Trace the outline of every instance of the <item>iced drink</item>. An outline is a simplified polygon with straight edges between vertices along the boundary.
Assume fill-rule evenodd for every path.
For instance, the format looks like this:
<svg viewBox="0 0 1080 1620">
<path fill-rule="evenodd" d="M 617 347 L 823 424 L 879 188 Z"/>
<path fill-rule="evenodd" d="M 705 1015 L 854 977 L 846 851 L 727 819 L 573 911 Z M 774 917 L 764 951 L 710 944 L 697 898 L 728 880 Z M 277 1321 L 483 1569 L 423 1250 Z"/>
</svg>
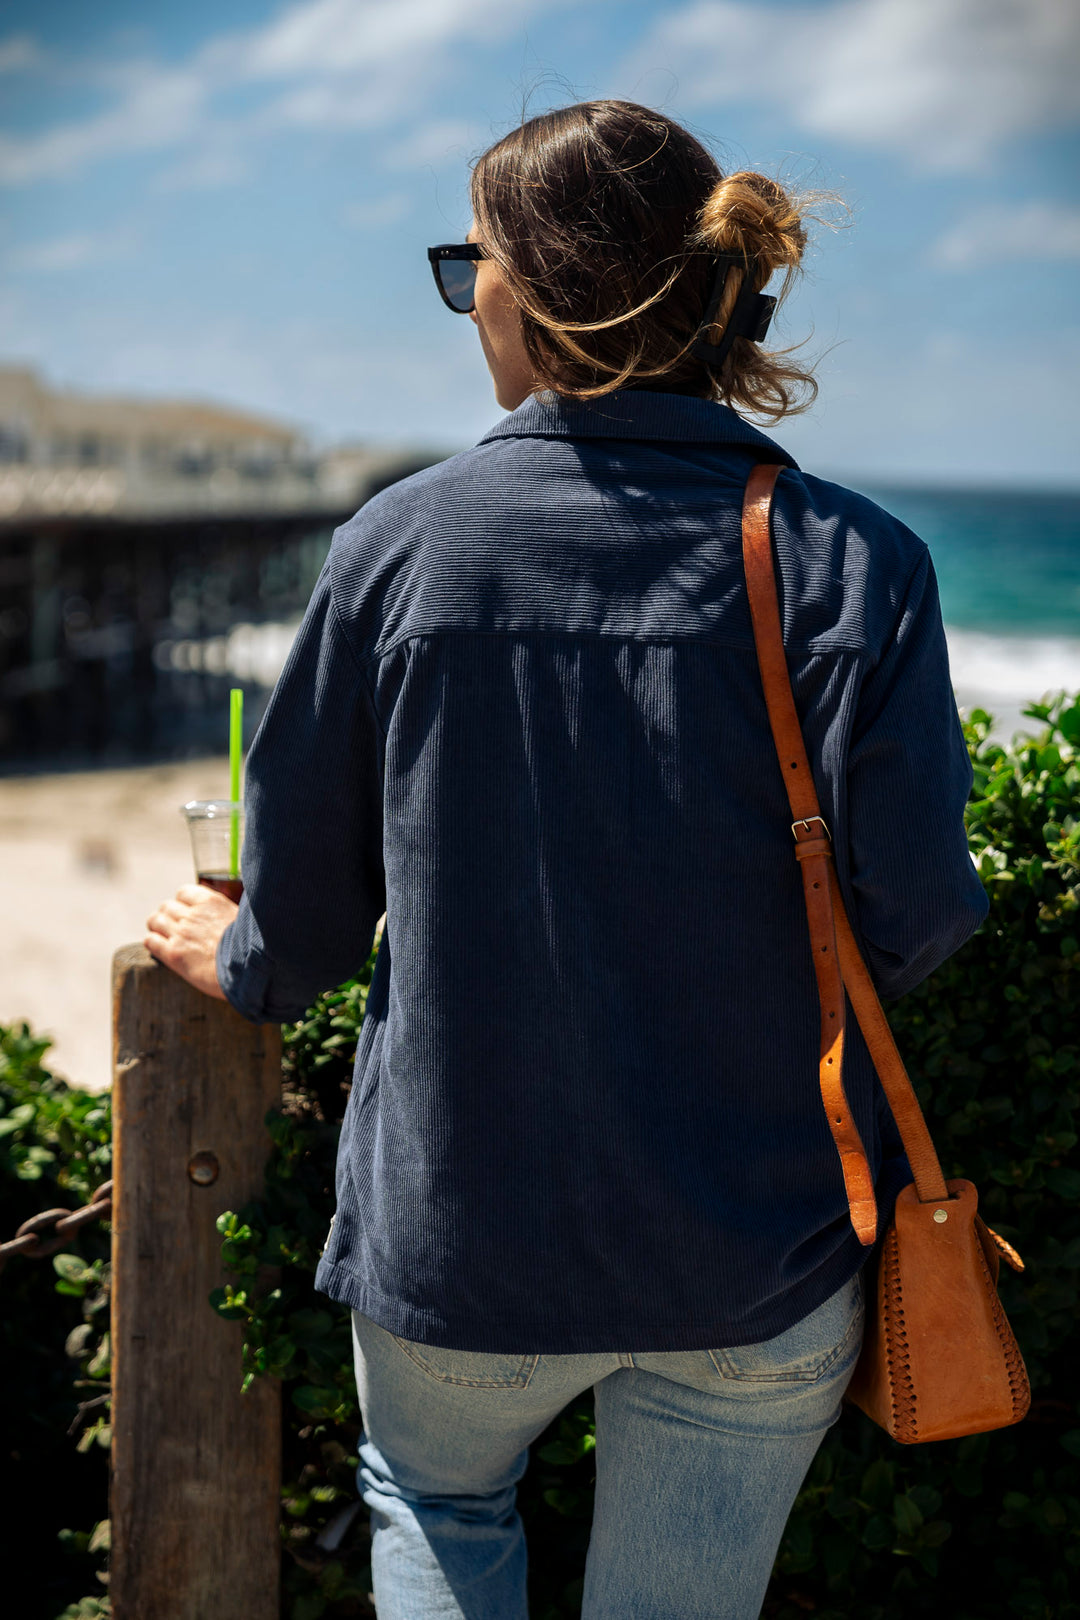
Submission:
<svg viewBox="0 0 1080 1620">
<path fill-rule="evenodd" d="M 229 801 L 191 801 L 182 807 L 190 832 L 197 881 L 238 903 L 243 892 L 238 859 L 243 833 L 243 809 L 241 803 Z"/>
<path fill-rule="evenodd" d="M 198 883 L 215 890 L 238 904 L 243 892 L 243 884 L 241 878 L 215 873 L 208 873 L 198 872 L 197 877 Z"/>
</svg>

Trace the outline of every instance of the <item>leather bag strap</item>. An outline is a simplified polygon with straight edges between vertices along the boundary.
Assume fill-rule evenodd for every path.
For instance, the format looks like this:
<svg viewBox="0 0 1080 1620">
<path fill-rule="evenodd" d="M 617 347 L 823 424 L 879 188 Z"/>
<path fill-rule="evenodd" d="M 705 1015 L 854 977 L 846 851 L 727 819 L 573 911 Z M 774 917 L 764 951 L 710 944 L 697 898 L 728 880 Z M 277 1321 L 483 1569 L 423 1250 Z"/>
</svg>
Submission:
<svg viewBox="0 0 1080 1620">
<path fill-rule="evenodd" d="M 757 655 L 773 738 L 792 814 L 796 857 L 800 866 L 821 1011 L 819 1079 L 826 1116 L 840 1156 L 853 1227 L 864 1245 L 874 1242 L 878 1217 L 867 1156 L 847 1101 L 842 1078 L 846 990 L 907 1152 L 920 1202 L 939 1202 L 949 1195 L 926 1123 L 847 917 L 834 870 L 831 834 L 823 819 L 795 705 L 784 650 L 770 526 L 773 491 L 783 466 L 759 463 L 750 474 L 744 498 L 742 530 L 743 557 Z"/>
</svg>

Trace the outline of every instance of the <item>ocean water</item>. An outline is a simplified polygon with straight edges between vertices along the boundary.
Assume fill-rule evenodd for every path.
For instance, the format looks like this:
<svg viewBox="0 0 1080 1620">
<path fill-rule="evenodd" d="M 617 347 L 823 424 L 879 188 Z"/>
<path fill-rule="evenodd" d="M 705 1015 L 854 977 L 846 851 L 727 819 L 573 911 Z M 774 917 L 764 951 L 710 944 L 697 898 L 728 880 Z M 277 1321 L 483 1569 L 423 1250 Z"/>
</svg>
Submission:
<svg viewBox="0 0 1080 1620">
<path fill-rule="evenodd" d="M 1038 727 L 1021 715 L 1024 705 L 1059 690 L 1080 692 L 1080 494 L 1007 491 L 865 487 L 864 492 L 914 530 L 929 546 L 938 578 L 954 688 L 961 708 L 983 707 L 995 716 L 995 733 L 1004 736 Z"/>
</svg>

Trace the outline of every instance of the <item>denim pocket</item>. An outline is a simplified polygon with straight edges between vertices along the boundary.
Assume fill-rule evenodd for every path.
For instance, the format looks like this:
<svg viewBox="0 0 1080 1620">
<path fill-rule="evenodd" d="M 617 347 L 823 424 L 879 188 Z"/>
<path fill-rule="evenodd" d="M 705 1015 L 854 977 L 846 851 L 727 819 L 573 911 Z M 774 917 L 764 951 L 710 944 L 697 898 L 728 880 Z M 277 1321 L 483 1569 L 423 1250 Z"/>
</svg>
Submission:
<svg viewBox="0 0 1080 1620">
<path fill-rule="evenodd" d="M 428 1376 L 442 1383 L 478 1388 L 503 1389 L 523 1389 L 527 1387 L 539 1361 L 539 1355 L 506 1355 L 447 1349 L 406 1340 L 394 1335 L 395 1342 L 404 1354 Z"/>
<path fill-rule="evenodd" d="M 721 1377 L 756 1382 L 814 1382 L 844 1369 L 855 1357 L 861 1342 L 863 1318 L 863 1296 L 861 1275 L 857 1274 L 817 1309 L 784 1332 L 769 1341 L 708 1351 L 709 1355 Z"/>
</svg>

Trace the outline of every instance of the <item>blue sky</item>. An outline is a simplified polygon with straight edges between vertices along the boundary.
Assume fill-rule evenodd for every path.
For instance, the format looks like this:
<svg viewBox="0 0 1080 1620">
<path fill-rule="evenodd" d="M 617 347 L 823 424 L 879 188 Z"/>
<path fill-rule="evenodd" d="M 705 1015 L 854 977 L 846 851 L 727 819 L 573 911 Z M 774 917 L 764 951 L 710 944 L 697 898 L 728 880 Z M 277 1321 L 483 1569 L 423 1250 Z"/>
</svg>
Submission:
<svg viewBox="0 0 1080 1620">
<path fill-rule="evenodd" d="M 820 356 L 821 401 L 775 434 L 810 469 L 858 478 L 1079 486 L 1077 376 L 1080 371 L 1080 10 L 1068 0 L 426 0 L 171 0 L 148 7 L 143 0 L 4 0 L 0 31 L 0 359 L 33 362 L 52 383 L 88 389 L 211 398 L 283 416 L 320 440 L 416 441 L 451 447 L 474 441 L 498 416 L 471 323 L 445 312 L 431 282 L 425 246 L 464 234 L 468 160 L 530 110 L 611 94 L 663 107 L 711 143 L 725 168 L 749 165 L 842 195 L 852 212 L 844 229 L 820 230 L 804 281 L 785 306 L 780 333 Z"/>
</svg>

